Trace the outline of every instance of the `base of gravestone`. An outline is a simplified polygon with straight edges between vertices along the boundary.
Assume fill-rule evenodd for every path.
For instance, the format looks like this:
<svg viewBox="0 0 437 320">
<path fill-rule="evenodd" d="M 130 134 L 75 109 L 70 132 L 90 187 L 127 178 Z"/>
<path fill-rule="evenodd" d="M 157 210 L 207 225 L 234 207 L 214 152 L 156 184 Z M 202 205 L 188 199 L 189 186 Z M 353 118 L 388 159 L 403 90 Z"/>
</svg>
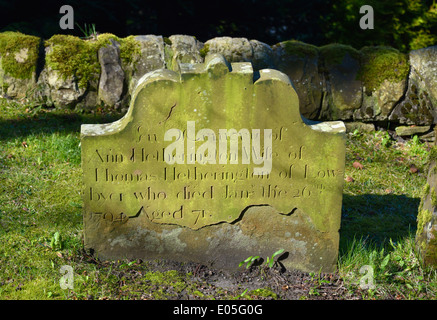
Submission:
<svg viewBox="0 0 437 320">
<path fill-rule="evenodd" d="M 195 230 L 189 228 L 172 225 L 165 225 L 152 222 L 141 215 L 119 223 L 101 221 L 99 217 L 94 216 L 94 221 L 87 221 L 88 225 L 95 226 L 97 232 L 93 233 L 90 229 L 84 242 L 97 253 L 98 258 L 106 260 L 123 258 L 148 260 L 163 259 L 185 262 L 197 262 L 217 269 L 234 270 L 239 269 L 239 263 L 250 256 L 258 256 L 264 260 L 280 249 L 285 249 L 281 261 L 284 268 L 305 271 L 333 272 L 336 268 L 338 249 L 338 238 L 331 237 L 315 229 L 311 223 L 299 210 L 286 214 L 277 213 L 271 206 L 253 206 L 244 211 L 238 220 L 233 223 L 222 223 Z"/>
</svg>

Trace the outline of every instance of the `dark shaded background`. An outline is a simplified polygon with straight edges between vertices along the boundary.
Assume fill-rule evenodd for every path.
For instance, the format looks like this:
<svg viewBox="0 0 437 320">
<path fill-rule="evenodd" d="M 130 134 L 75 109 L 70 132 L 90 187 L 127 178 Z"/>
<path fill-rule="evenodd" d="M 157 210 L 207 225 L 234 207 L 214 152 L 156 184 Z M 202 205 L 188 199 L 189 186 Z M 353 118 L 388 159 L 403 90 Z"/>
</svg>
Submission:
<svg viewBox="0 0 437 320">
<path fill-rule="evenodd" d="M 76 24 L 74 30 L 62 30 L 59 26 L 59 20 L 63 15 L 59 13 L 60 6 L 70 4 L 74 9 L 75 22 L 84 29 L 85 24 L 95 24 L 97 31 L 101 33 L 109 32 L 121 37 L 142 34 L 153 34 L 167 36 L 178 34 L 192 35 L 203 42 L 214 37 L 223 36 L 242 37 L 259 40 L 271 45 L 286 40 L 294 39 L 317 45 L 335 42 L 352 45 L 358 49 L 366 45 L 389 45 L 404 51 L 437 44 L 437 7 L 436 0 L 305 0 L 238 0 L 212 1 L 180 0 L 172 1 L 124 0 L 116 1 L 94 0 L 86 1 L 50 0 L 29 2 L 20 0 L 16 1 L 0 0 L 0 31 L 12 30 L 35 35 L 48 39 L 54 34 L 69 34 L 85 36 Z M 363 4 L 372 5 L 375 15 L 375 30 L 360 30 L 359 23 L 361 16 L 359 9 Z"/>
</svg>

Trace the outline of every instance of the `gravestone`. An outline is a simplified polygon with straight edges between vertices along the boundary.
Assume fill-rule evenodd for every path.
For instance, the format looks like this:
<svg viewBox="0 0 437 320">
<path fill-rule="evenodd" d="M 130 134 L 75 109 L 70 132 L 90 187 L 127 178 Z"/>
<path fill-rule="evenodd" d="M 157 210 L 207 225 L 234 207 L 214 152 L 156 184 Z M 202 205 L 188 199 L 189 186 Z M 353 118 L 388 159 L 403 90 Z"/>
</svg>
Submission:
<svg viewBox="0 0 437 320">
<path fill-rule="evenodd" d="M 309 271 L 334 271 L 337 260 L 344 174 L 345 150 L 345 128 L 342 122 L 312 122 L 300 116 L 298 97 L 288 77 L 279 71 L 267 69 L 253 72 L 251 64 L 247 62 L 229 64 L 219 53 L 206 56 L 204 64 L 179 64 L 179 72 L 163 69 L 148 73 L 138 82 L 127 114 L 118 121 L 107 124 L 87 124 L 81 126 L 82 166 L 83 170 L 84 232 L 85 248 L 94 250 L 102 259 L 138 258 L 196 262 L 223 269 L 236 269 L 241 261 L 250 256 L 258 255 L 265 259 L 281 248 L 285 250 L 280 262 L 287 268 Z"/>
<path fill-rule="evenodd" d="M 423 194 L 418 211 L 416 237 L 416 245 L 421 258 L 425 265 L 437 267 L 437 147 L 433 146 L 430 152 L 429 160 L 427 181 L 424 187 Z"/>
</svg>

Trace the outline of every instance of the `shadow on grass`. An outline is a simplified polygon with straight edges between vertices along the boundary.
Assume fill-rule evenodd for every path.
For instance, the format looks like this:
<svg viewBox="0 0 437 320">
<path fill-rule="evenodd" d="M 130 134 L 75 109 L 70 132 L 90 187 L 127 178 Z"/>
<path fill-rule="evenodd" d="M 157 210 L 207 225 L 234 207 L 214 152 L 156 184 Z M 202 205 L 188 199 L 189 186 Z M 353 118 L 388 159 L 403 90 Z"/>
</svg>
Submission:
<svg viewBox="0 0 437 320">
<path fill-rule="evenodd" d="M 14 119 L 0 119 L 0 140 L 5 140 L 20 137 L 25 137 L 29 135 L 46 133 L 49 134 L 57 132 L 72 133 L 79 133 L 81 124 L 108 123 L 118 120 L 124 115 L 120 114 L 101 114 L 101 115 L 69 113 L 62 114 L 61 112 L 46 112 L 48 113 L 39 114 L 35 116 L 29 115 L 21 116 Z"/>
<path fill-rule="evenodd" d="M 386 246 L 391 238 L 394 241 L 407 237 L 416 231 L 418 209 L 420 202 L 420 198 L 410 198 L 404 195 L 382 195 L 364 194 L 358 196 L 344 195 L 343 200 L 342 217 L 340 233 L 340 251 L 347 250 L 347 244 L 356 239 L 367 239 L 368 242 L 381 247 Z"/>
</svg>

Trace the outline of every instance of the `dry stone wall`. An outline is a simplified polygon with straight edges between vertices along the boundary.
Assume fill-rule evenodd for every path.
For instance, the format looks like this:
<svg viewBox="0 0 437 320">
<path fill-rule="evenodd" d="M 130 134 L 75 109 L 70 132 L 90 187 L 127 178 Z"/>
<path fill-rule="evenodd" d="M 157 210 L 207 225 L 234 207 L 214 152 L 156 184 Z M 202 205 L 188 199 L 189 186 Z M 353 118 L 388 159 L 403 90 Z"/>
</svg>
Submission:
<svg viewBox="0 0 437 320">
<path fill-rule="evenodd" d="M 173 35 L 167 38 L 155 35 L 144 35 L 121 38 L 106 33 L 86 40 L 70 36 L 56 35 L 45 41 L 35 37 L 12 32 L 0 33 L 0 89 L 3 97 L 18 100 L 25 98 L 33 104 L 43 104 L 60 108 L 93 109 L 102 105 L 127 109 L 133 90 L 141 77 L 148 72 L 159 69 L 179 70 L 179 63 L 203 63 L 208 55 L 220 52 L 228 62 L 249 62 L 253 65 L 255 78 L 261 69 L 275 69 L 287 74 L 294 86 L 299 97 L 301 113 L 310 120 L 336 120 L 368 122 L 388 122 L 395 126 L 418 126 L 418 133 L 425 134 L 423 127 L 432 129 L 437 120 L 437 46 L 417 50 L 404 54 L 390 47 L 365 47 L 360 50 L 342 44 L 332 44 L 320 47 L 292 40 L 279 43 L 271 46 L 260 41 L 243 38 L 220 37 L 211 39 L 203 43 L 189 35 Z"/>
</svg>

